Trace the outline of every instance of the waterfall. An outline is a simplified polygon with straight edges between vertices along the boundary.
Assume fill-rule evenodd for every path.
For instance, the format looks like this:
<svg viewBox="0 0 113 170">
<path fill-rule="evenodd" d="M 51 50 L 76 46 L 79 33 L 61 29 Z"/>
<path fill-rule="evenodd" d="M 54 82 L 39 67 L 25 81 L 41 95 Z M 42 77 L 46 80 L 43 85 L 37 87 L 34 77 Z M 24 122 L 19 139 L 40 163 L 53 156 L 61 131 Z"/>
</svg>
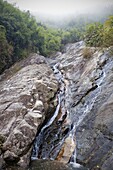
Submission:
<svg viewBox="0 0 113 170">
<path fill-rule="evenodd" d="M 36 137 L 32 153 L 31 160 L 33 160 L 38 159 L 38 155 L 40 147 L 43 142 L 44 134 L 45 129 L 46 129 L 51 126 L 54 121 L 58 115 L 59 113 L 60 108 L 61 106 L 62 96 L 64 92 L 64 85 L 60 84 L 60 89 L 57 95 L 58 100 L 58 104 L 55 111 L 53 115 L 43 128 L 41 130 L 37 137 Z M 63 82 L 63 78 L 61 73 L 58 69 L 59 64 L 57 62 L 57 64 L 53 66 L 54 72 L 55 75 L 57 79 L 60 83 Z"/>
<path fill-rule="evenodd" d="M 94 92 L 93 91 L 90 95 L 89 93 L 89 99 L 85 102 L 84 107 L 85 108 L 83 113 L 80 117 L 76 125 L 76 127 L 81 123 L 87 114 L 89 112 L 90 112 L 98 96 L 98 95 L 101 91 L 101 86 L 103 81 L 106 76 L 106 74 L 104 70 L 103 71 L 101 76 L 102 77 L 98 79 L 97 82 L 97 87 Z M 90 96 L 94 95 L 95 92 L 95 96 L 93 97 Z"/>
<path fill-rule="evenodd" d="M 106 76 L 106 74 L 104 70 L 103 71 L 101 75 L 101 79 L 100 77 L 97 81 L 97 87 L 94 91 L 89 94 L 89 96 L 83 106 L 84 110 L 82 115 L 80 116 L 78 122 L 77 120 L 77 124 L 76 122 L 75 125 L 73 121 L 74 126 L 71 132 L 72 136 L 72 141 L 74 137 L 73 132 L 75 135 L 76 131 L 75 133 L 77 127 L 78 127 L 85 117 L 91 110 L 97 98 L 99 93 L 101 92 L 101 88 L 102 84 L 103 81 Z M 81 164 L 76 163 L 76 153 L 77 155 L 76 151 L 76 147 L 75 150 L 71 158 L 70 163 L 71 165 L 72 163 L 73 167 L 79 167 L 80 165 Z"/>
<path fill-rule="evenodd" d="M 59 112 L 60 106 L 60 95 L 58 95 L 58 104 L 56 110 L 54 114 L 44 127 L 42 128 L 39 134 L 36 138 L 36 140 L 34 146 L 32 155 L 31 159 L 34 160 L 34 159 L 38 159 L 38 154 L 39 148 L 43 140 L 42 141 L 43 137 L 43 134 L 44 130 L 50 126 L 53 122 L 57 116 Z"/>
<path fill-rule="evenodd" d="M 69 163 L 74 167 L 76 168 L 82 166 L 80 164 L 76 163 L 76 147 L 75 149 Z M 72 140 L 72 142 L 75 142 L 74 137 L 75 139 L 76 126 L 74 125 L 70 133 L 70 136 Z"/>
<path fill-rule="evenodd" d="M 63 76 L 58 67 L 59 67 L 59 63 L 57 63 L 57 64 L 53 66 L 53 68 L 55 76 L 59 83 L 59 90 L 57 96 L 58 100 L 58 104 L 55 111 L 53 115 L 47 123 L 43 126 L 41 130 L 37 136 L 35 141 L 31 158 L 33 160 L 40 158 L 40 151 L 41 153 L 41 159 L 48 159 L 55 160 L 67 136 L 68 137 L 69 136 L 72 142 L 73 145 L 73 143 L 75 144 L 76 142 L 75 137 L 77 125 L 78 127 L 81 122 L 82 122 L 85 117 L 91 110 L 96 100 L 98 95 L 101 90 L 101 86 L 104 79 L 106 75 L 105 72 L 102 72 L 101 77 L 96 81 L 97 83 L 97 88 L 91 92 L 86 97 L 85 103 L 81 105 L 81 109 L 83 109 L 83 111 L 81 115 L 79 115 L 78 120 L 74 120 L 76 119 L 76 115 L 71 115 L 70 111 L 65 109 L 65 93 L 67 90 L 65 85 Z M 64 132 L 67 133 L 63 136 L 64 131 L 63 130 L 62 123 L 65 119 L 66 115 L 66 112 L 71 121 L 69 124 L 70 127 L 68 132 Z M 81 165 L 77 163 L 76 162 L 76 146 L 75 149 L 70 159 L 70 165 L 72 165 L 74 167 L 80 167 Z M 53 136 L 54 134 L 53 138 L 49 138 L 51 141 L 48 142 L 48 136 L 51 135 L 51 132 Z M 57 129 L 56 133 L 52 132 L 54 130 L 55 127 Z M 59 111 L 62 109 L 61 115 L 59 117 Z M 56 126 L 55 122 L 59 124 L 60 125 Z M 76 106 L 76 112 L 78 111 Z M 47 151 L 46 149 L 47 146 Z M 41 152 L 40 150 L 41 147 Z M 47 138 L 47 142 L 46 140 Z M 43 148 L 44 146 L 44 150 Z"/>
</svg>

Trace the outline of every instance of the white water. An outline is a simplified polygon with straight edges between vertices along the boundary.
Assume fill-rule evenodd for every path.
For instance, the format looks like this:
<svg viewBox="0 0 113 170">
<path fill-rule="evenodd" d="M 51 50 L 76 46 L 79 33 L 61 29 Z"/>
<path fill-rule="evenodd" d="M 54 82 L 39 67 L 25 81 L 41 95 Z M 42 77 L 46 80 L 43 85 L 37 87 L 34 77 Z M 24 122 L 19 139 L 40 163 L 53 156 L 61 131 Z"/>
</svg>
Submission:
<svg viewBox="0 0 113 170">
<path fill-rule="evenodd" d="M 91 98 L 89 102 L 88 100 L 88 105 L 86 101 L 85 108 L 85 109 L 83 113 L 79 118 L 78 123 L 77 121 L 76 127 L 81 123 L 87 114 L 89 112 L 90 112 L 98 96 L 98 95 L 101 91 L 101 85 L 103 81 L 106 76 L 106 74 L 104 70 L 102 76 L 97 82 L 97 90 L 96 88 L 97 92 L 96 95 L 93 99 L 92 97 L 92 101 Z"/>
<path fill-rule="evenodd" d="M 106 76 L 106 74 L 104 70 L 103 71 L 103 75 L 99 80 L 97 83 L 98 89 L 99 87 L 101 91 L 101 85 L 103 81 Z"/>
<path fill-rule="evenodd" d="M 72 138 L 72 142 L 74 139 L 74 137 L 77 126 L 81 125 L 80 124 L 88 113 L 90 112 L 98 96 L 98 95 L 101 91 L 101 86 L 103 81 L 106 76 L 105 70 L 104 72 L 103 70 L 102 76 L 97 82 L 97 90 L 96 88 L 97 92 L 94 98 L 92 96 L 92 100 L 90 100 L 84 104 L 85 108 L 85 109 L 83 113 L 79 118 L 79 119 L 75 125 L 74 126 L 71 132 Z M 70 163 L 73 167 L 80 167 L 81 165 L 77 163 L 76 164 L 76 160 L 77 154 L 76 156 L 77 152 L 76 154 L 76 147 L 75 150 L 71 158 L 72 162 L 71 160 Z"/>
<path fill-rule="evenodd" d="M 76 163 L 76 147 L 74 151 L 74 152 L 71 158 L 70 165 L 71 163 L 71 166 L 76 168 L 82 166 L 80 164 Z M 76 125 L 74 125 L 71 131 L 69 136 L 71 137 L 72 141 L 72 143 L 75 143 L 75 138 L 74 140 L 75 137 Z"/>
<path fill-rule="evenodd" d="M 35 144 L 33 150 L 32 154 L 31 159 L 32 160 L 38 159 L 38 154 L 41 142 L 43 141 L 43 137 L 44 133 L 43 133 L 46 128 L 47 128 L 53 123 L 57 116 L 58 116 L 61 105 L 61 100 L 62 94 L 64 90 L 65 89 L 61 87 L 63 87 L 62 85 L 60 88 L 60 91 L 57 96 L 58 98 L 58 104 L 54 113 L 54 114 L 47 123 L 41 130 L 37 137 L 36 138 Z M 61 72 L 56 68 L 60 65 L 58 64 L 57 64 L 52 68 L 54 68 L 54 72 L 56 76 L 56 77 L 58 80 L 58 81 L 62 80 L 62 76 Z"/>
<path fill-rule="evenodd" d="M 55 112 L 53 116 L 48 122 L 41 130 L 41 132 L 45 131 L 43 130 L 50 126 L 58 115 L 60 107 L 60 101 L 61 103 L 60 99 L 60 95 L 58 95 L 58 104 Z"/>
<path fill-rule="evenodd" d="M 33 160 L 38 159 L 38 155 L 40 144 L 43 134 L 44 130 L 50 126 L 58 115 L 60 107 L 60 94 L 58 97 L 58 104 L 56 110 L 54 114 L 44 127 L 42 128 L 40 133 L 39 134 L 36 138 L 36 140 L 35 145 L 33 150 L 33 154 L 31 158 Z"/>
<path fill-rule="evenodd" d="M 44 130 L 50 126 L 51 126 L 54 121 L 56 118 L 58 116 L 61 105 L 62 99 L 64 98 L 63 95 L 65 86 L 63 82 L 63 76 L 59 70 L 59 68 L 58 70 L 59 64 L 56 64 L 53 68 L 54 70 L 54 74 L 55 72 L 56 77 L 60 84 L 60 88 L 57 98 L 58 96 L 58 104 L 54 113 L 54 114 L 46 124 L 41 130 L 37 137 L 36 138 L 35 144 L 33 149 L 33 153 L 31 159 L 33 160 L 38 159 L 38 155 L 40 146 L 42 144 L 44 135 Z M 79 126 L 79 125 L 83 120 L 88 113 L 89 112 L 90 112 L 97 98 L 98 94 L 101 90 L 101 86 L 104 79 L 106 75 L 105 72 L 103 72 L 100 79 L 97 80 L 97 86 L 98 86 L 95 92 L 95 97 L 91 97 L 90 95 L 90 97 L 85 103 L 83 107 L 84 107 L 84 109 L 83 113 L 79 118 L 79 119 L 76 124 L 73 122 L 74 125 L 70 132 L 69 136 L 71 137 L 72 141 L 72 143 L 75 143 L 75 134 L 77 126 Z M 77 163 L 76 162 L 76 148 L 75 148 L 74 152 L 71 158 L 70 164 L 74 167 L 80 167 L 81 165 Z M 60 146 L 62 145 L 65 139 L 64 137 L 60 142 L 59 145 Z M 52 157 L 51 159 L 53 159 Z"/>
</svg>

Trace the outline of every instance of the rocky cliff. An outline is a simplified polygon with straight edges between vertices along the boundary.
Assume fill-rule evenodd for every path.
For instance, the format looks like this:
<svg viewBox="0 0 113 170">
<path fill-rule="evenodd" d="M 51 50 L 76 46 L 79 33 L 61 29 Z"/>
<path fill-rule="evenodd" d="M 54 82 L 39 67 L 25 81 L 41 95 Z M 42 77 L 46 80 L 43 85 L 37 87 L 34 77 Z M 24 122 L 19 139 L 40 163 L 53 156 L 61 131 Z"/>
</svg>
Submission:
<svg viewBox="0 0 113 170">
<path fill-rule="evenodd" d="M 109 49 L 104 49 L 92 48 L 86 49 L 83 42 L 79 42 L 79 43 L 67 45 L 63 54 L 59 53 L 56 55 L 56 59 L 60 64 L 61 69 L 65 75 L 65 80 L 68 82 L 67 91 L 65 98 L 65 106 L 69 113 L 72 122 L 76 127 L 76 131 L 75 135 L 76 139 L 76 158 L 77 162 L 83 165 L 91 170 L 108 170 L 113 169 L 113 109 L 113 56 L 110 54 Z"/>
<path fill-rule="evenodd" d="M 3 166 L 4 162 L 7 164 L 16 164 L 23 166 L 29 164 L 31 153 L 32 144 L 34 140 L 37 133 L 37 130 L 44 121 L 46 116 L 47 118 L 55 108 L 57 103 L 55 105 L 55 96 L 58 88 L 58 84 L 55 78 L 52 70 L 45 61 L 44 57 L 34 54 L 34 55 L 23 61 L 14 65 L 11 69 L 6 71 L 1 77 L 0 88 L 0 166 Z"/>
<path fill-rule="evenodd" d="M 50 129 L 45 132 L 45 139 L 49 140 L 44 142 L 44 148 L 41 144 L 42 151 L 40 151 L 40 158 L 46 151 L 46 146 L 48 147 L 47 151 L 51 149 L 51 144 L 57 147 L 53 151 L 51 156 L 56 155 L 55 159 L 61 162 L 67 163 L 70 162 L 75 164 L 75 158 L 78 164 L 83 165 L 90 170 L 109 170 L 113 169 L 113 120 L 113 56 L 109 53 L 110 49 L 86 48 L 83 42 L 79 42 L 74 44 L 68 44 L 65 48 L 63 53 L 57 53 L 54 59 L 46 59 L 43 57 L 38 55 L 34 55 L 23 61 L 17 64 L 7 71 L 1 76 L 0 91 L 0 162 L 7 164 L 27 165 L 30 159 L 33 143 L 39 129 L 42 127 L 43 122 L 53 115 L 57 105 L 56 94 L 59 89 L 58 81 L 55 77 L 54 73 L 57 75 L 58 71 L 54 72 L 50 67 L 57 63 L 58 68 L 63 76 L 63 80 L 60 80 L 60 86 L 63 82 L 63 91 L 61 88 L 62 95 L 62 99 L 60 112 Z M 55 162 L 53 164 L 45 161 L 43 165 L 47 168 L 51 167 L 51 169 L 54 167 L 70 169 L 62 164 Z M 38 163 L 39 167 L 38 168 L 34 161 L 34 169 L 43 167 L 41 162 Z M 50 159 L 50 154 L 46 154 Z M 61 149 L 58 154 L 58 148 Z M 62 145 L 59 147 L 58 142 Z M 47 134 L 51 131 L 51 135 Z M 57 143 L 54 143 L 56 139 Z"/>
</svg>

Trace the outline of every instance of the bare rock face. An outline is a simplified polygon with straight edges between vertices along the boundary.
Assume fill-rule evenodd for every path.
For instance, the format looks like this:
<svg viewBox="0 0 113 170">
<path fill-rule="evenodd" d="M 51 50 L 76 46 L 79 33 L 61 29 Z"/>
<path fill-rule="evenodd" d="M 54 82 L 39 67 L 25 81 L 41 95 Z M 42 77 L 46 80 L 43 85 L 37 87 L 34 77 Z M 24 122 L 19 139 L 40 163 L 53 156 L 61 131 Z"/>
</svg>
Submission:
<svg viewBox="0 0 113 170">
<path fill-rule="evenodd" d="M 78 168 L 72 167 L 61 162 L 48 160 L 35 160 L 34 162 L 33 160 L 30 170 L 88 170 L 86 168 L 82 167 L 82 166 Z"/>
<path fill-rule="evenodd" d="M 3 163 L 4 161 L 8 164 L 17 163 L 23 166 L 29 164 L 29 159 L 31 152 L 31 147 L 32 143 L 36 136 L 37 130 L 44 120 L 48 114 L 49 107 L 54 108 L 54 103 L 53 98 L 54 98 L 58 88 L 58 84 L 51 69 L 46 63 L 44 57 L 35 54 L 22 62 L 15 65 L 3 75 L 1 76 L 0 89 L 0 155 Z"/>
<path fill-rule="evenodd" d="M 64 91 L 61 112 L 67 113 L 59 116 L 53 124 L 62 123 L 62 127 L 60 132 L 64 132 L 66 135 L 61 142 L 63 141 L 59 153 L 56 146 L 53 155 L 57 153 L 57 160 L 62 163 L 40 160 L 33 162 L 31 169 L 47 169 L 48 168 L 52 170 L 63 168 L 69 169 L 74 167 L 66 167 L 63 163 L 66 163 L 76 157 L 77 163 L 84 165 L 86 169 L 95 170 L 113 170 L 113 94 L 113 58 L 107 49 L 103 50 L 96 48 L 87 48 L 91 50 L 88 55 L 84 54 L 85 48 L 83 41 L 74 44 L 70 44 L 66 46 L 63 54 L 58 52 L 54 61 L 49 59 L 48 62 L 53 65 L 58 62 L 59 68 L 63 75 Z M 41 56 L 35 55 L 22 62 L 21 66 L 18 64 L 9 70 L 9 75 L 7 72 L 1 76 L 0 91 L 0 169 L 4 161 L 8 164 L 14 163 L 20 165 L 26 165 L 29 163 L 29 159 L 32 148 L 31 146 L 36 135 L 38 129 L 45 119 L 58 103 L 53 99 L 58 89 L 58 84 L 50 67 L 46 64 L 45 59 Z M 55 130 L 53 134 L 56 134 L 57 127 L 61 127 L 61 124 L 54 127 L 56 128 L 50 127 L 50 131 Z M 49 140 L 50 138 L 54 140 L 54 136 L 49 135 Z M 59 140 L 60 135 L 55 137 Z M 44 148 L 46 151 L 46 144 Z M 75 147 L 76 148 L 76 152 L 74 152 Z M 76 155 L 72 154 L 76 153 Z"/>
<path fill-rule="evenodd" d="M 76 151 L 77 155 L 76 156 L 77 162 L 83 165 L 91 170 L 108 170 L 113 169 L 113 56 L 110 56 L 109 52 L 107 49 L 103 51 L 97 48 L 91 48 L 91 53 L 88 57 L 84 57 L 84 53 L 83 52 L 85 47 L 83 42 L 67 45 L 65 49 L 63 54 L 57 55 L 56 60 L 60 63 L 60 67 L 65 76 L 65 81 L 67 85 L 66 89 L 65 104 L 67 110 L 68 110 L 72 125 L 75 125 L 76 133 L 75 132 L 76 140 Z M 62 148 L 64 154 L 68 148 L 63 145 Z M 62 161 L 62 156 L 58 161 Z M 71 148 L 69 143 L 68 146 Z"/>
</svg>

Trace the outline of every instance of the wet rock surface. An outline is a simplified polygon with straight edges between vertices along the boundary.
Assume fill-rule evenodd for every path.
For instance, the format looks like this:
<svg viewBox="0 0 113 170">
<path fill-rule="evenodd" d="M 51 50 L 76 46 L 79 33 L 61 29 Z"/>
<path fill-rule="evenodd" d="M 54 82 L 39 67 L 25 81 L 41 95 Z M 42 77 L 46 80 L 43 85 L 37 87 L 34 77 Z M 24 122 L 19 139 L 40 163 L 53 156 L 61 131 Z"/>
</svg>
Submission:
<svg viewBox="0 0 113 170">
<path fill-rule="evenodd" d="M 77 168 L 67 165 L 64 164 L 57 161 L 45 160 L 37 160 L 33 161 L 29 167 L 30 168 L 26 168 L 17 166 L 9 166 L 6 168 L 4 169 L 7 170 L 87 170 L 87 169 L 81 166 Z"/>
<path fill-rule="evenodd" d="M 34 160 L 38 158 L 39 159 L 48 159 L 55 160 L 55 159 L 59 160 L 65 164 L 69 162 L 71 156 L 74 151 L 75 147 L 75 143 L 72 139 L 71 132 L 71 125 L 68 121 L 69 119 L 67 116 L 67 112 L 65 109 L 65 84 L 64 80 L 63 75 L 59 69 L 59 64 L 55 64 L 57 65 L 54 65 L 53 69 L 55 76 L 59 83 L 59 87 L 57 95 L 58 101 L 58 103 L 56 109 L 51 118 L 40 130 L 37 134 L 36 140 L 35 140 L 32 154 L 31 159 Z"/>
<path fill-rule="evenodd" d="M 82 166 L 78 168 L 75 168 L 68 165 L 62 164 L 64 163 L 59 163 L 58 161 L 44 160 L 38 160 L 33 162 L 32 163 L 32 164 L 30 168 L 30 170 L 85 170 L 87 169 L 82 167 Z"/>
<path fill-rule="evenodd" d="M 96 48 L 91 48 L 92 54 L 89 58 L 84 58 L 83 50 L 85 47 L 83 42 L 79 42 L 79 43 L 67 45 L 63 54 L 57 54 L 56 60 L 60 63 L 60 67 L 65 76 L 65 82 L 67 83 L 67 87 L 65 99 L 65 106 L 69 113 L 71 119 L 71 123 L 75 125 L 76 133 L 75 132 L 76 140 L 76 152 L 77 152 L 76 156 L 77 162 L 83 165 L 91 170 L 108 170 L 113 169 L 113 109 L 113 56 L 110 56 L 107 50 L 102 51 L 101 49 Z M 49 61 L 54 65 L 54 62 Z"/>
<path fill-rule="evenodd" d="M 18 66 L 14 75 L 13 71 L 15 68 L 10 69 L 9 74 L 7 72 L 1 76 L 0 91 L 0 165 L 0 169 L 4 163 L 10 164 L 15 163 L 23 166 L 28 164 L 32 149 L 32 145 L 38 130 L 40 131 L 40 128 L 45 119 L 49 119 L 50 115 L 54 115 L 55 108 L 57 108 L 58 101 L 55 97 L 58 91 L 62 92 L 61 99 L 61 104 L 58 115 L 48 129 L 45 130 L 44 135 L 44 142 L 42 147 L 42 143 L 38 158 L 45 159 L 55 159 L 58 161 L 42 160 L 36 160 L 31 162 L 31 170 L 55 170 L 76 170 L 78 165 L 75 161 L 90 170 L 113 170 L 113 99 L 113 56 L 110 56 L 107 49 L 102 50 L 97 48 L 90 48 L 91 56 L 87 57 L 84 57 L 84 52 L 85 46 L 83 42 L 79 42 L 74 44 L 68 44 L 65 48 L 63 53 L 57 53 L 53 60 L 48 58 L 48 65 L 44 57 L 37 55 L 32 56 L 21 64 L 21 68 Z M 53 74 L 53 70 L 47 65 L 53 66 L 58 62 L 58 68 L 63 76 L 63 78 L 58 79 L 54 77 L 60 72 L 56 69 Z M 8 166 L 7 170 L 21 170 L 17 166 L 12 168 Z M 67 165 L 70 161 L 74 167 Z M 78 167 L 79 170 L 85 169 L 84 167 Z M 46 120 L 42 127 L 43 128 L 48 121 Z"/>
<path fill-rule="evenodd" d="M 25 166 L 29 164 L 30 157 L 33 140 L 34 140 L 37 133 L 37 130 L 44 121 L 47 116 L 51 114 L 50 112 L 56 108 L 56 105 L 54 101 L 54 98 L 58 88 L 58 84 L 55 78 L 52 70 L 45 61 L 44 57 L 34 54 L 34 55 L 23 61 L 4 73 L 4 75 L 1 75 L 0 90 L 0 160 L 0 164 L 1 168 L 4 163 L 11 164 L 17 164 L 23 166 Z M 18 71 L 17 66 L 19 69 Z M 12 71 L 12 76 L 11 74 Z"/>
</svg>

